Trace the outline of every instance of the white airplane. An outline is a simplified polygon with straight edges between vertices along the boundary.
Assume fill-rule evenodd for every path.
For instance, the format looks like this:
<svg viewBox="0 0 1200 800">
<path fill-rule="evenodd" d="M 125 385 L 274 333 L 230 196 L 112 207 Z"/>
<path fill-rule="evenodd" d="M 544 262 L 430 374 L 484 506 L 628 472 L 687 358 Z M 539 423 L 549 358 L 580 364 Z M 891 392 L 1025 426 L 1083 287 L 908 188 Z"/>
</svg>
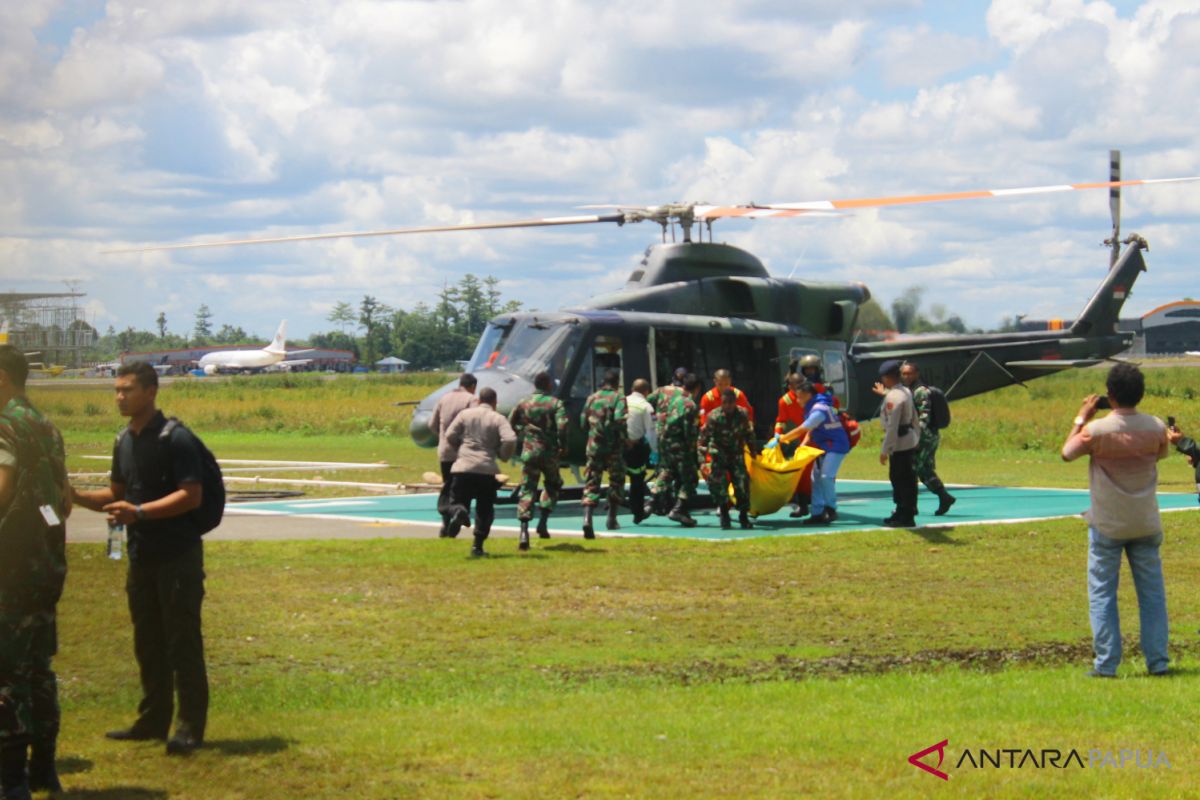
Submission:
<svg viewBox="0 0 1200 800">
<path fill-rule="evenodd" d="M 286 328 L 286 320 L 283 319 L 271 343 L 265 348 L 258 350 L 235 350 L 215 351 L 207 354 L 199 360 L 198 367 L 207 375 L 214 375 L 223 372 L 238 372 L 259 370 L 267 367 L 276 366 L 290 367 L 310 363 L 312 359 L 287 359 L 286 356 L 314 352 L 310 349 L 287 351 L 285 346 Z"/>
</svg>

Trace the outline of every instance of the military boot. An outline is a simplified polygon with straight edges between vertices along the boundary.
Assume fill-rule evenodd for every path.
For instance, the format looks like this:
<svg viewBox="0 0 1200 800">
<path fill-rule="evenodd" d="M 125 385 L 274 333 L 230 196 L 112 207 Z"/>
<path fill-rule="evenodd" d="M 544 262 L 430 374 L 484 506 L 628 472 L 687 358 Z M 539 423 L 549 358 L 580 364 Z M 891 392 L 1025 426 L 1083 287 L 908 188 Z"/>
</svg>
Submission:
<svg viewBox="0 0 1200 800">
<path fill-rule="evenodd" d="M 620 526 L 617 519 L 618 509 L 617 504 L 610 502 L 608 506 L 606 525 L 606 530 L 618 530 Z"/>
<path fill-rule="evenodd" d="M 7 741 L 0 750 L 0 784 L 3 788 L 2 800 L 31 800 L 31 795 L 26 768 L 27 758 L 27 745 L 23 742 L 18 744 Z"/>
<path fill-rule="evenodd" d="M 695 527 L 697 524 L 696 520 L 690 516 L 685 506 L 684 502 L 680 499 L 675 505 L 668 514 L 668 519 L 678 523 L 685 527 Z"/>
<path fill-rule="evenodd" d="M 945 515 L 956 501 L 956 498 L 949 494 L 941 480 L 937 478 L 929 484 L 929 488 L 939 497 L 939 504 L 935 514 L 937 516 Z"/>
<path fill-rule="evenodd" d="M 720 526 L 721 530 L 728 530 L 732 528 L 732 524 L 730 516 L 730 510 L 727 504 L 718 505 L 718 510 Z"/>
<path fill-rule="evenodd" d="M 57 775 L 55 763 L 56 747 L 55 740 L 37 740 L 32 743 L 28 771 L 28 782 L 31 791 L 62 792 L 62 786 Z"/>
<path fill-rule="evenodd" d="M 548 520 L 551 513 L 549 509 L 544 508 L 540 510 L 540 515 L 536 530 L 537 534 L 539 538 L 548 539 L 550 538 L 550 534 L 548 530 Z"/>
<path fill-rule="evenodd" d="M 651 495 L 646 498 L 642 516 L 643 520 L 648 518 L 658 513 L 656 506 L 656 502 L 654 497 Z"/>
<path fill-rule="evenodd" d="M 474 558 L 483 557 L 487 555 L 483 548 L 483 544 L 488 536 L 476 534 L 474 537 L 474 543 L 470 555 Z"/>
<path fill-rule="evenodd" d="M 585 539 L 595 539 L 593 520 L 594 510 L 594 506 L 588 505 L 584 507 L 583 534 Z"/>
<path fill-rule="evenodd" d="M 752 529 L 754 525 L 747 511 L 739 511 L 739 525 L 741 529 Z"/>
<path fill-rule="evenodd" d="M 520 529 L 518 550 L 522 551 L 528 551 L 530 547 L 529 520 L 523 519 L 520 522 Z"/>
</svg>

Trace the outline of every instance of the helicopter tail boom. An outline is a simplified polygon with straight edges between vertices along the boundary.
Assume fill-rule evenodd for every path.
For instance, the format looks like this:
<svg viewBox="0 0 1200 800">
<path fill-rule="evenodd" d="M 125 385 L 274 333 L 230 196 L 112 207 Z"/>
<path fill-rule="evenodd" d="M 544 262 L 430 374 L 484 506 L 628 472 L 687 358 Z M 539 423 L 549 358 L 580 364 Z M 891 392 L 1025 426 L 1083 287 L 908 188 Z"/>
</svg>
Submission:
<svg viewBox="0 0 1200 800">
<path fill-rule="evenodd" d="M 1141 251 L 1148 248 L 1147 242 L 1136 234 L 1125 240 L 1129 246 L 1113 266 L 1070 329 L 1070 333 L 1075 336 L 1106 336 L 1116 332 L 1120 312 L 1139 274 L 1147 269 Z"/>
</svg>

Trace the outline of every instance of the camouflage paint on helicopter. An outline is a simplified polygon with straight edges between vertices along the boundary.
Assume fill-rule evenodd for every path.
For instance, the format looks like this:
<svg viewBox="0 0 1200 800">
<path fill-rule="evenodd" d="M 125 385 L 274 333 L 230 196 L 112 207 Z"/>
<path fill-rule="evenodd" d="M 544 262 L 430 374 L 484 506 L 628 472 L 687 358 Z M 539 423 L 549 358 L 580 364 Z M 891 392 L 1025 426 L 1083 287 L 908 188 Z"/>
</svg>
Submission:
<svg viewBox="0 0 1200 800">
<path fill-rule="evenodd" d="M 826 381 L 852 415 L 865 420 L 878 414 L 878 398 L 870 391 L 882 361 L 898 357 L 918 360 L 925 380 L 942 387 L 951 400 L 974 395 L 1072 367 L 1092 365 L 1128 349 L 1133 336 L 1116 331 L 1118 315 L 1144 265 L 1145 240 L 1135 235 L 1120 239 L 1120 187 L 1200 181 L 1200 176 L 1121 180 L 1119 151 L 1110 151 L 1109 181 L 915 195 L 724 206 L 690 202 L 648 206 L 589 206 L 609 213 L 351 232 L 336 232 L 126 248 L 108 253 L 125 253 L 462 231 L 651 222 L 682 233 L 682 243 L 651 246 L 621 291 L 597 298 L 580 307 L 551 313 L 519 313 L 491 319 L 466 368 L 498 394 L 498 410 L 507 413 L 533 390 L 532 378 L 547 369 L 556 381 L 555 394 L 566 402 L 572 422 L 567 463 L 581 464 L 583 441 L 577 423 L 582 404 L 608 368 L 620 369 L 625 390 L 640 376 L 659 386 L 681 365 L 705 379 L 725 367 L 756 408 L 756 434 L 765 439 L 771 432 L 774 408 L 790 363 L 809 353 L 822 357 Z M 725 218 L 759 219 L 838 214 L 864 208 L 1092 190 L 1109 188 L 1112 223 L 1110 271 L 1069 331 L 912 337 L 884 343 L 860 343 L 852 340 L 859 308 L 871 295 L 862 283 L 824 284 L 772 278 L 760 260 L 740 248 L 712 243 L 712 223 Z M 456 382 L 427 397 L 416 408 L 409 430 L 421 446 L 437 445 L 428 423 L 436 400 Z M 700 242 L 691 240 L 695 228 L 700 227 Z"/>
<path fill-rule="evenodd" d="M 1091 365 L 1129 348 L 1132 334 L 1115 332 L 1120 309 L 1143 265 L 1144 240 L 1134 237 L 1070 330 L 1037 332 L 924 337 L 887 342 L 857 343 L 852 340 L 858 309 L 871 295 L 862 283 L 822 284 L 773 278 L 755 256 L 729 245 L 690 242 L 651 246 L 621 291 L 593 299 L 584 306 L 552 313 L 516 313 L 491 320 L 466 368 L 497 391 L 502 414 L 532 392 L 532 378 L 540 370 L 549 370 L 573 420 L 607 368 L 620 369 L 626 390 L 635 378 L 646 377 L 655 385 L 668 382 L 675 367 L 684 366 L 706 379 L 718 368 L 727 368 L 755 407 L 772 412 L 790 363 L 808 352 L 822 356 L 827 380 L 852 415 L 863 420 L 877 415 L 879 398 L 870 391 L 880 363 L 893 357 L 919 360 L 923 375 L 955 400 L 1076 366 Z M 437 439 L 427 425 L 436 399 L 456 382 L 425 398 L 415 410 L 410 430 L 417 444 L 434 447 Z M 568 462 L 581 462 L 582 435 L 573 424 Z M 755 432 L 764 439 L 770 436 L 774 413 L 759 413 Z"/>
</svg>

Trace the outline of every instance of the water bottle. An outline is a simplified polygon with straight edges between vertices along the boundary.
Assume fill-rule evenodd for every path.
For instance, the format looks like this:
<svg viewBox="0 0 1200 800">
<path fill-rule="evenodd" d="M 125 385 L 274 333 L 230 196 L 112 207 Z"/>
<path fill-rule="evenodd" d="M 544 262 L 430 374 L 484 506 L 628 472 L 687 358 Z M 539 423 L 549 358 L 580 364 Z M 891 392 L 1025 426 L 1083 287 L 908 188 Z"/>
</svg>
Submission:
<svg viewBox="0 0 1200 800">
<path fill-rule="evenodd" d="M 125 526 L 120 523 L 108 522 L 107 554 L 108 558 L 114 560 L 121 560 L 123 556 L 123 548 L 125 536 Z"/>
</svg>

